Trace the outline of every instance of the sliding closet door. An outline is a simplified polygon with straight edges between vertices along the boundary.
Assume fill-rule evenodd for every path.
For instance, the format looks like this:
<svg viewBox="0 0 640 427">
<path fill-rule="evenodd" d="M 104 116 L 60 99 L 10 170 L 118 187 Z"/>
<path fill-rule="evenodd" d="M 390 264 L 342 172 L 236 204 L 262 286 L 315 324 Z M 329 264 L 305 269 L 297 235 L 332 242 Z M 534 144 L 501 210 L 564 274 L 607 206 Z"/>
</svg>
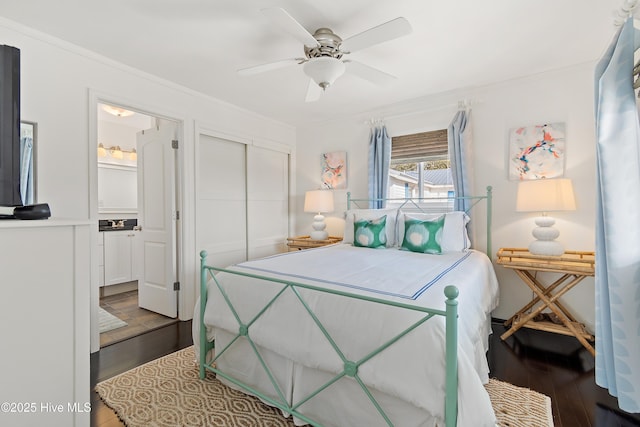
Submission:
<svg viewBox="0 0 640 427">
<path fill-rule="evenodd" d="M 198 139 L 198 158 L 196 206 L 196 240 L 198 251 L 207 249 L 209 265 L 223 267 L 246 260 L 247 252 L 246 158 L 246 144 L 201 134 Z"/>
<path fill-rule="evenodd" d="M 289 154 L 287 153 L 257 146 L 248 146 L 247 166 L 248 172 L 247 181 L 248 225 L 248 259 L 253 259 L 286 251 L 286 240 L 288 233 L 288 226 L 289 163 Z"/>
</svg>

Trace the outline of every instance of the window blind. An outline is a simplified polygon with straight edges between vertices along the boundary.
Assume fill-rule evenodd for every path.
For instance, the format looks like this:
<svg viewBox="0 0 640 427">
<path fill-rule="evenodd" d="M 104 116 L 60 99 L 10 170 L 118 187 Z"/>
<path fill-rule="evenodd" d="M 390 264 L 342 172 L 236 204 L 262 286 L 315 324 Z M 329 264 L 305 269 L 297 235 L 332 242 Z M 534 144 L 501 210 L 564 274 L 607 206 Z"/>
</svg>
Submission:
<svg viewBox="0 0 640 427">
<path fill-rule="evenodd" d="M 392 162 L 404 161 L 417 162 L 428 160 L 432 160 L 435 158 L 448 158 L 448 141 L 446 128 L 440 130 L 425 132 L 407 135 L 392 137 L 392 147 L 391 158 Z"/>
</svg>

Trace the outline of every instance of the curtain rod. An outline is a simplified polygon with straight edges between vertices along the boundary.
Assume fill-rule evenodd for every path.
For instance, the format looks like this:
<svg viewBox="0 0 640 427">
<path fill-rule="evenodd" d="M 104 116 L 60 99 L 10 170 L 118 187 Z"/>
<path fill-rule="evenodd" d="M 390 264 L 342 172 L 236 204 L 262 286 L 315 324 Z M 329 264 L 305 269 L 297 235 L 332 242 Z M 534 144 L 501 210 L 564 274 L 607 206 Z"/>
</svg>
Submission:
<svg viewBox="0 0 640 427">
<path fill-rule="evenodd" d="M 622 5 L 619 10 L 615 14 L 614 21 L 614 25 L 618 27 L 623 25 L 627 18 L 633 15 L 634 10 L 638 5 L 638 0 L 624 0 Z"/>
<path fill-rule="evenodd" d="M 454 104 L 452 103 L 430 108 L 392 115 L 388 116 L 378 117 L 377 118 L 373 117 L 364 121 L 364 124 L 371 126 L 377 126 L 383 124 L 387 120 L 391 120 L 425 113 L 433 111 L 456 108 L 459 110 L 467 110 L 473 105 L 481 104 L 483 102 L 479 100 L 463 99 Z"/>
<path fill-rule="evenodd" d="M 364 124 L 366 124 L 373 127 L 381 125 L 385 124 L 384 123 L 384 118 L 371 118 L 369 119 L 364 121 Z"/>
</svg>

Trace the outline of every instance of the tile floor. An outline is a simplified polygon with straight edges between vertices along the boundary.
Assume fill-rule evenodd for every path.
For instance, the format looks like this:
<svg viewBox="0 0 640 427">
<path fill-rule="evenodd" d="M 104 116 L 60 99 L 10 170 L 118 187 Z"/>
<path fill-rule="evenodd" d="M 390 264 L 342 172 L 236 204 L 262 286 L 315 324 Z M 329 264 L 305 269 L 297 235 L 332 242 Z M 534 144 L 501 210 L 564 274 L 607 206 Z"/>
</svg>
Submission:
<svg viewBox="0 0 640 427">
<path fill-rule="evenodd" d="M 100 298 L 100 306 L 107 311 L 129 324 L 125 327 L 120 328 L 100 334 L 100 344 L 101 348 L 141 334 L 178 321 L 178 319 L 170 318 L 164 316 L 138 307 L 138 294 L 136 290 L 126 292 Z"/>
</svg>

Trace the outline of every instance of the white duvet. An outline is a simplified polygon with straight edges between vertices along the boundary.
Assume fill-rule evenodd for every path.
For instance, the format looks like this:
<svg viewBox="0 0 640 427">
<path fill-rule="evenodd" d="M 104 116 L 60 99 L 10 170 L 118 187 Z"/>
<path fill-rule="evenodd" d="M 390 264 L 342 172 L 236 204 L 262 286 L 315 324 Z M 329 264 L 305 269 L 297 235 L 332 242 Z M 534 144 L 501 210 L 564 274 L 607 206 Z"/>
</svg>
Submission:
<svg viewBox="0 0 640 427">
<path fill-rule="evenodd" d="M 483 253 L 472 251 L 432 255 L 401 251 L 396 248 L 382 249 L 357 248 L 345 243 L 321 248 L 285 254 L 231 266 L 231 270 L 266 276 L 415 305 L 445 310 L 444 287 L 455 284 L 459 290 L 459 316 L 458 349 L 459 385 L 458 426 L 494 426 L 495 418 L 488 396 L 483 386 L 488 380 L 488 367 L 486 359 L 487 340 L 490 330 L 487 320 L 498 301 L 498 284 L 490 261 Z M 368 386 L 422 408 L 438 420 L 443 420 L 443 397 L 445 393 L 444 318 L 436 316 L 360 367 L 357 373 Z M 300 295 L 318 318 L 349 361 L 357 361 L 420 318 L 420 313 L 300 288 Z M 306 367 L 329 373 L 340 373 L 345 365 L 293 292 L 287 289 L 249 328 L 249 334 L 256 344 Z M 248 325 L 265 305 L 284 285 L 227 273 L 218 273 L 217 279 L 224 289 L 241 323 Z M 204 320 L 209 339 L 214 339 L 216 328 L 235 334 L 239 329 L 239 323 L 214 282 L 210 281 Z M 197 326 L 197 317 L 194 321 L 194 337 L 198 337 Z"/>
</svg>

